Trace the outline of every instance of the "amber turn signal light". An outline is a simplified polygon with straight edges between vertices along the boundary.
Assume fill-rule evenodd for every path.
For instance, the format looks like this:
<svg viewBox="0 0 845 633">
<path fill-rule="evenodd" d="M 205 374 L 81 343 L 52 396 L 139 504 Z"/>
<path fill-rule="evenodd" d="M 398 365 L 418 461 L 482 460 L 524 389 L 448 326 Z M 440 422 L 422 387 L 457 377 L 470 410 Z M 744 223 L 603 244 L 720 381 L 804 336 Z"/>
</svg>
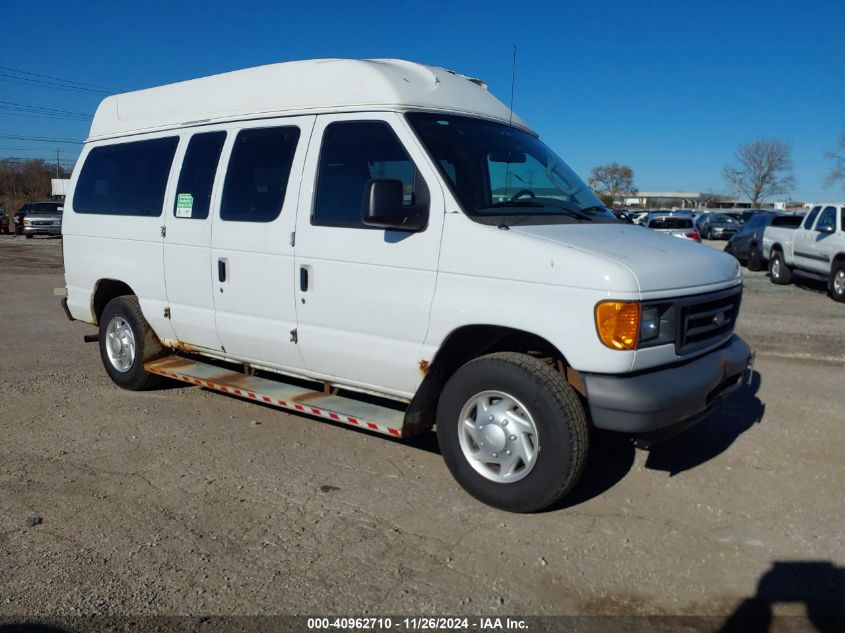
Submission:
<svg viewBox="0 0 845 633">
<path fill-rule="evenodd" d="M 604 345 L 612 349 L 621 350 L 634 350 L 637 346 L 641 311 L 639 302 L 632 302 L 607 301 L 597 304 L 595 311 L 595 317 L 598 334 Z"/>
</svg>

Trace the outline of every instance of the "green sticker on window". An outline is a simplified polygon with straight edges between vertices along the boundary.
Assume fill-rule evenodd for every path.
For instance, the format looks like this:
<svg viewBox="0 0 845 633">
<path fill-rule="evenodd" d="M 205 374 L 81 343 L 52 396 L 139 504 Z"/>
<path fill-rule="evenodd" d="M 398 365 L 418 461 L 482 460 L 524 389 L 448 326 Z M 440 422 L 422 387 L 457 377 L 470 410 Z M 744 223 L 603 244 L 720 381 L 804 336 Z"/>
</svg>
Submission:
<svg viewBox="0 0 845 633">
<path fill-rule="evenodd" d="M 193 196 L 189 193 L 179 193 L 177 196 L 176 209 L 175 213 L 176 217 L 190 218 L 192 216 Z"/>
</svg>

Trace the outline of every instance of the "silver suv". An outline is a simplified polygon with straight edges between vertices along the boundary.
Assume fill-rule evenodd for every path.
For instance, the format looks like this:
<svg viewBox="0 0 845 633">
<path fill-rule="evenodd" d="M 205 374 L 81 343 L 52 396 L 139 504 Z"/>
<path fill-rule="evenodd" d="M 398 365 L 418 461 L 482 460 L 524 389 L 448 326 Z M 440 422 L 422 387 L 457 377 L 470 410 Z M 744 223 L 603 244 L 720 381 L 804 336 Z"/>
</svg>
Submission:
<svg viewBox="0 0 845 633">
<path fill-rule="evenodd" d="M 61 235 L 62 229 L 62 218 L 64 203 L 48 201 L 49 202 L 36 202 L 30 204 L 25 216 L 21 220 L 24 234 L 27 238 L 31 238 L 37 235 Z"/>
</svg>

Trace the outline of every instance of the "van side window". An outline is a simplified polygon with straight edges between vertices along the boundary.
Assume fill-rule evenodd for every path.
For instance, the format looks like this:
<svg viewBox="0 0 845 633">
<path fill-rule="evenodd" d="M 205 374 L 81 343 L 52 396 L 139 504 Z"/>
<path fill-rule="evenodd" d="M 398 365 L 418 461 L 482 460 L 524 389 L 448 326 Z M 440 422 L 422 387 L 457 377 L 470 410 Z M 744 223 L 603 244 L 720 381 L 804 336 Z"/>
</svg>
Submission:
<svg viewBox="0 0 845 633">
<path fill-rule="evenodd" d="M 271 222 L 279 216 L 284 202 L 291 167 L 300 134 L 299 127 L 274 127 L 241 130 L 236 137 L 225 180 L 220 211 L 220 219 L 228 221 L 255 222 Z"/>
<path fill-rule="evenodd" d="M 226 136 L 226 131 L 195 134 L 190 140 L 182 165 L 176 192 L 173 212 L 176 218 L 206 219 L 208 215 L 213 185 L 219 159 Z"/>
<path fill-rule="evenodd" d="M 81 171 L 73 198 L 73 208 L 76 213 L 136 216 L 161 216 L 168 176 L 178 142 L 178 137 L 168 137 L 96 147 L 89 152 Z"/>
<path fill-rule="evenodd" d="M 368 182 L 374 179 L 391 179 L 403 181 L 404 207 L 415 207 L 424 212 L 429 208 L 429 192 L 425 182 L 388 123 L 376 121 L 334 122 L 325 128 L 320 156 L 312 221 L 314 225 L 356 228 L 376 228 L 363 225 L 363 203 Z"/>
<path fill-rule="evenodd" d="M 811 229 L 814 222 L 821 208 L 817 206 L 818 207 L 814 207 L 806 217 L 803 226 L 804 229 L 807 230 Z"/>
</svg>

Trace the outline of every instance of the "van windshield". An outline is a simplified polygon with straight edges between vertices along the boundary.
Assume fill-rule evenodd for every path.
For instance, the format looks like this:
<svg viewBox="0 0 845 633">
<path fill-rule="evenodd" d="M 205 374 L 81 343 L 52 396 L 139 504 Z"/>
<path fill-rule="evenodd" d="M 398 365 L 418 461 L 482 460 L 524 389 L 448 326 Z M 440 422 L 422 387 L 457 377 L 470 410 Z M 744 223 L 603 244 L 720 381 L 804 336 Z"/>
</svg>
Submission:
<svg viewBox="0 0 845 633">
<path fill-rule="evenodd" d="M 501 224 L 547 224 L 552 223 L 619 222 L 611 212 L 605 208 L 592 191 L 568 166 L 537 138 L 515 127 L 470 117 L 427 113 L 408 113 L 407 118 L 469 217 L 479 222 Z"/>
</svg>

